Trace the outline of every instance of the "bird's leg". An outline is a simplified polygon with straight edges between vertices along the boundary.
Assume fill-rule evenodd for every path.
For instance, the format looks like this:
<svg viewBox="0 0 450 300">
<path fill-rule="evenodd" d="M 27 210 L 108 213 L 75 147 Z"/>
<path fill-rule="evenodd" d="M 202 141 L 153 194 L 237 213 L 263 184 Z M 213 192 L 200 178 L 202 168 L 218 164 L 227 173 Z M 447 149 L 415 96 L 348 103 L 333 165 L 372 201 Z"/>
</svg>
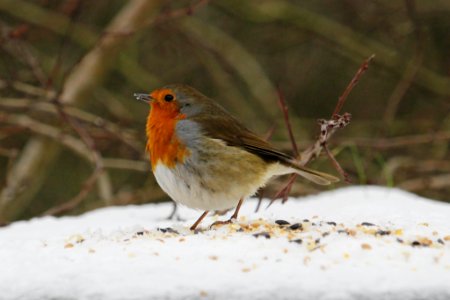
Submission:
<svg viewBox="0 0 450 300">
<path fill-rule="evenodd" d="M 206 216 L 209 212 L 208 210 L 204 212 L 197 220 L 190 228 L 190 230 L 194 231 L 196 228 Z"/>
<path fill-rule="evenodd" d="M 242 197 L 239 201 L 237 206 L 233 214 L 230 219 L 230 220 L 235 219 L 237 219 L 239 211 L 243 202 L 243 198 Z"/>
<path fill-rule="evenodd" d="M 243 202 L 243 198 L 242 197 L 239 201 L 237 206 L 232 216 L 226 221 L 217 221 L 210 225 L 210 229 L 211 228 L 217 225 L 223 225 L 232 223 L 233 220 L 237 219 L 239 211 Z"/>
</svg>

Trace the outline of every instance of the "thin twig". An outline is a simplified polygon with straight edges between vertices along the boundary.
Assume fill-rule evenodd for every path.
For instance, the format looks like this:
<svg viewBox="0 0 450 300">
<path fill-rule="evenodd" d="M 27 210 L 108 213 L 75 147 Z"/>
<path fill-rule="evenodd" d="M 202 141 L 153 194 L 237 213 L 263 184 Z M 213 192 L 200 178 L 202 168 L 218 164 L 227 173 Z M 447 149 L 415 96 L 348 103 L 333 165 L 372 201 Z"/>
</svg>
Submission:
<svg viewBox="0 0 450 300">
<path fill-rule="evenodd" d="M 346 182 L 350 182 L 348 175 L 339 164 L 327 147 L 327 142 L 336 131 L 337 129 L 342 128 L 348 125 L 351 119 L 351 115 L 349 113 L 339 114 L 350 93 L 359 81 L 362 75 L 367 71 L 369 64 L 374 57 L 374 55 L 372 55 L 363 62 L 345 89 L 343 93 L 339 98 L 330 120 L 319 120 L 320 128 L 320 133 L 318 138 L 315 143 L 302 152 L 299 159 L 300 165 L 305 165 L 320 155 L 323 148 L 326 152 L 333 165 Z M 288 195 L 298 175 L 296 174 L 292 174 L 286 183 L 279 190 L 272 199 L 267 208 L 271 206 L 277 199 L 282 198 L 282 203 L 286 202 L 288 198 Z M 280 92 L 279 94 L 279 102 L 283 111 L 284 117 L 294 151 L 296 151 L 296 144 L 293 140 L 293 136 L 287 113 L 287 107 Z"/>
<path fill-rule="evenodd" d="M 289 121 L 288 107 L 286 103 L 285 98 L 280 88 L 277 89 L 278 97 L 278 102 L 283 114 L 284 119 L 286 127 L 288 131 L 289 136 L 292 146 L 293 152 L 295 157 L 298 157 L 299 153 L 296 141 L 295 140 L 290 120 Z"/>
<path fill-rule="evenodd" d="M 339 97 L 338 102 L 331 116 L 332 119 L 335 115 L 339 114 L 349 94 L 359 81 L 362 76 L 367 70 L 371 61 L 375 56 L 375 54 L 372 54 L 371 56 L 364 61 L 350 82 L 346 88 L 341 96 Z"/>
<path fill-rule="evenodd" d="M 329 149 L 327 144 L 326 143 L 323 147 L 328 157 L 331 161 L 336 169 L 344 179 L 347 183 L 351 183 L 351 181 L 347 172 L 345 172 Z"/>
</svg>

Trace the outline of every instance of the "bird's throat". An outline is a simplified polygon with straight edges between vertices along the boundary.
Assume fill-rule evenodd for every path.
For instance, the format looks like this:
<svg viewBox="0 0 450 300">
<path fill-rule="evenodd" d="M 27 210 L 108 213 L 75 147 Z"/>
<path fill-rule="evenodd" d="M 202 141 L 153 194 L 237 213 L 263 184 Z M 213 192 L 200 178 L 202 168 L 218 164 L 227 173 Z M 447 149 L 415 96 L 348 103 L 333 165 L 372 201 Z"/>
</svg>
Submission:
<svg viewBox="0 0 450 300">
<path fill-rule="evenodd" d="M 149 152 L 153 170 L 155 170 L 157 164 L 162 163 L 167 167 L 172 168 L 178 163 L 182 163 L 187 155 L 189 154 L 184 144 L 180 141 L 176 135 L 176 123 L 185 117 L 177 112 L 179 111 L 167 110 L 160 106 L 152 103 L 152 107 L 148 117 L 146 126 L 147 140 L 147 151 Z"/>
</svg>

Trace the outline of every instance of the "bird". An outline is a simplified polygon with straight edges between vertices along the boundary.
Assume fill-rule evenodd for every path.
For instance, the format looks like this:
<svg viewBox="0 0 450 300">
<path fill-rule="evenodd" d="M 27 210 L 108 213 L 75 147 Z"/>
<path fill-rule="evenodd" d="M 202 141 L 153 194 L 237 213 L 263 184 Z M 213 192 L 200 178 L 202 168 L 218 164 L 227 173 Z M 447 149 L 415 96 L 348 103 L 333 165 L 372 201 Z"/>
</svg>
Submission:
<svg viewBox="0 0 450 300">
<path fill-rule="evenodd" d="M 152 170 L 158 184 L 174 201 L 191 208 L 205 211 L 189 229 L 195 230 L 210 211 L 225 210 L 235 207 L 234 213 L 228 221 L 216 221 L 211 226 L 230 223 L 237 218 L 244 199 L 253 195 L 273 177 L 295 173 L 317 184 L 326 185 L 340 180 L 334 176 L 304 167 L 292 156 L 277 149 L 245 126 L 217 102 L 187 84 L 170 84 L 147 93 L 134 93 L 136 99 L 148 103 L 150 108 L 145 127 L 147 139 L 146 149 L 149 154 Z"/>
</svg>

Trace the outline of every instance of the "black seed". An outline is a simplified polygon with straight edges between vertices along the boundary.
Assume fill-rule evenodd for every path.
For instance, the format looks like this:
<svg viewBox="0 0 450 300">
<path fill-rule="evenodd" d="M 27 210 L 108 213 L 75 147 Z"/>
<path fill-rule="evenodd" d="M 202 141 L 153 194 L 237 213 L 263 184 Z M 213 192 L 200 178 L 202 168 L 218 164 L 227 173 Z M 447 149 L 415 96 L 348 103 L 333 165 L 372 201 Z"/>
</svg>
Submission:
<svg viewBox="0 0 450 300">
<path fill-rule="evenodd" d="M 303 222 L 309 222 L 309 220 L 308 219 L 304 219 Z"/>
<path fill-rule="evenodd" d="M 135 234 L 137 235 L 144 235 L 144 232 L 142 231 L 140 231 Z"/>
<path fill-rule="evenodd" d="M 312 222 L 314 223 L 311 223 L 312 226 L 316 226 L 316 223 Z"/>
<path fill-rule="evenodd" d="M 252 235 L 256 238 L 257 238 L 261 236 L 261 237 L 265 237 L 266 239 L 270 239 L 271 237 L 269 233 L 267 232 L 262 232 L 258 233 Z"/>
<path fill-rule="evenodd" d="M 292 225 L 289 227 L 289 229 L 294 230 L 302 230 L 303 228 L 302 229 L 302 224 L 298 223 L 296 223 Z"/>
<path fill-rule="evenodd" d="M 315 241 L 316 244 L 319 244 L 320 242 L 320 238 L 317 238 Z"/>
<path fill-rule="evenodd" d="M 382 230 L 378 230 L 375 234 L 375 235 L 379 235 L 383 236 L 386 235 L 390 235 L 391 231 L 386 230 L 388 231 Z"/>
<path fill-rule="evenodd" d="M 336 231 L 341 234 L 342 233 L 344 233 L 348 235 L 349 233 L 345 230 L 341 230 L 343 229 Z"/>
<path fill-rule="evenodd" d="M 414 241 L 410 244 L 414 247 L 417 246 L 421 246 L 421 243 L 417 241 Z"/>
<path fill-rule="evenodd" d="M 372 223 L 366 222 L 362 222 L 361 225 L 364 226 L 376 226 Z"/>
<path fill-rule="evenodd" d="M 443 245 L 445 244 L 443 240 L 439 238 L 437 241 L 439 243 Z"/>
<path fill-rule="evenodd" d="M 337 225 L 336 222 L 327 222 L 328 225 L 336 226 Z"/>
<path fill-rule="evenodd" d="M 322 237 L 325 237 L 329 235 L 331 233 L 327 232 L 324 232 L 322 235 Z"/>
<path fill-rule="evenodd" d="M 399 238 L 395 239 L 397 240 L 397 242 L 401 243 L 405 242 L 401 239 Z"/>
<path fill-rule="evenodd" d="M 293 240 L 290 240 L 290 242 L 300 244 L 302 244 L 302 239 L 297 239 Z"/>
<path fill-rule="evenodd" d="M 169 227 L 165 228 L 157 228 L 157 230 L 162 232 L 164 233 L 168 232 L 166 233 L 169 233 L 179 234 L 179 232 Z"/>
<path fill-rule="evenodd" d="M 286 225 L 290 225 L 290 223 L 284 220 L 276 220 L 275 223 L 281 226 Z"/>
</svg>

